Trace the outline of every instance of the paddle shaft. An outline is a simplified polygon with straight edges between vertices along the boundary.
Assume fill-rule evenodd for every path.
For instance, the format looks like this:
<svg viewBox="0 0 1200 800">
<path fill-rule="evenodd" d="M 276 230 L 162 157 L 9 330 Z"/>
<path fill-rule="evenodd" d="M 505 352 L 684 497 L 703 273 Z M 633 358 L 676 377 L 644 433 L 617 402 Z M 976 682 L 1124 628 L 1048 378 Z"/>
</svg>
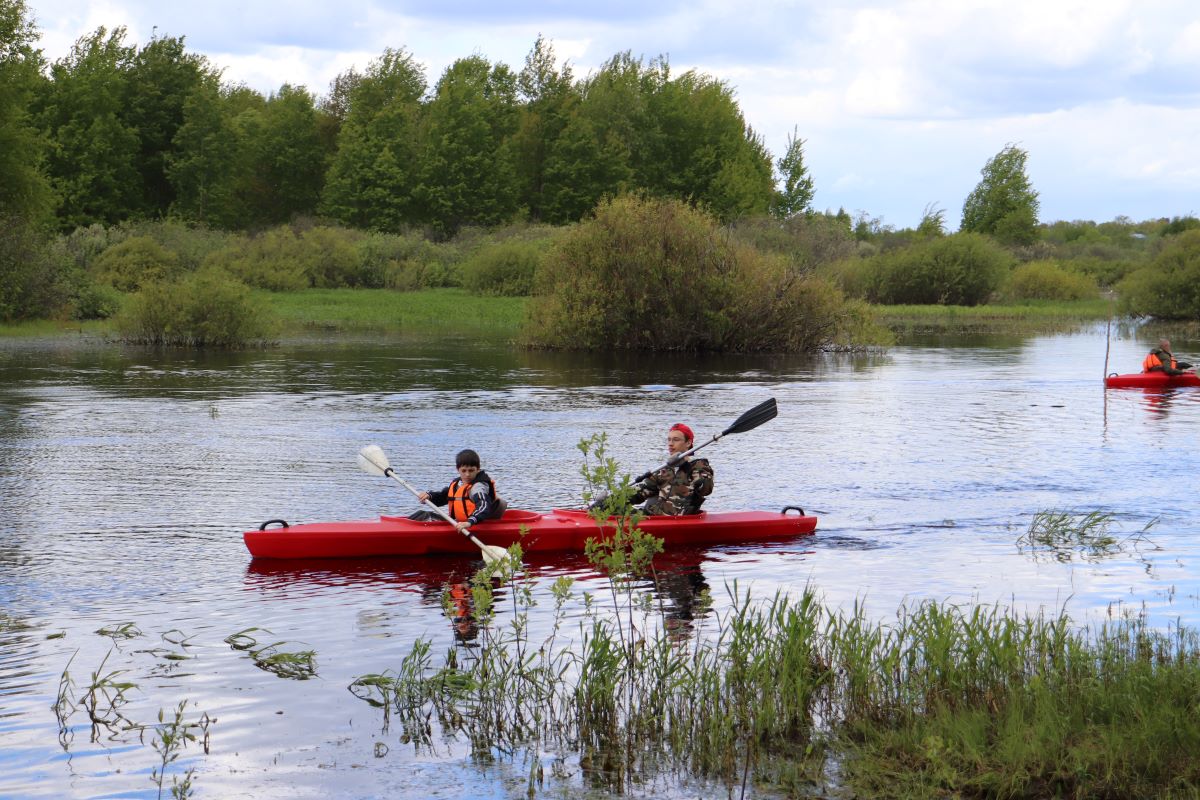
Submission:
<svg viewBox="0 0 1200 800">
<path fill-rule="evenodd" d="M 482 550 L 486 550 L 487 546 L 479 540 L 467 530 L 461 530 L 457 528 L 458 522 L 442 509 L 426 499 L 422 505 L 433 511 L 456 528 L 464 536 L 474 543 Z M 421 493 L 404 479 L 397 475 L 389 465 L 384 471 L 386 476 L 391 477 L 419 499 Z"/>
</svg>

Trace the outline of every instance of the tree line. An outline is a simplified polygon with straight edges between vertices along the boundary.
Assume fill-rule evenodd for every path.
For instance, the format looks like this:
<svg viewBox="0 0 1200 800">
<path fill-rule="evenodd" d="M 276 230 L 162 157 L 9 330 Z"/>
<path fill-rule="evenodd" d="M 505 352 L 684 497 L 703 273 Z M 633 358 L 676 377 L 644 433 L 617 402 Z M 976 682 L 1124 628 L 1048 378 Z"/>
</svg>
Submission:
<svg viewBox="0 0 1200 800">
<path fill-rule="evenodd" d="M 778 253 L 797 277 L 822 265 L 846 294 L 873 302 L 986 303 L 1015 264 L 1035 264 L 1025 283 L 1064 299 L 1114 285 L 1155 259 L 1168 238 L 1200 225 L 1194 217 L 1148 222 L 1038 224 L 1039 197 L 1026 174 L 1027 152 L 1009 143 L 983 166 L 980 181 L 964 202 L 959 233 L 947 236 L 946 211 L 928 205 L 917 228 L 898 231 L 865 213 L 813 212 L 814 184 L 804 162 L 804 142 L 796 128 L 777 161 L 745 120 L 729 85 L 694 71 L 674 74 L 667 61 L 618 53 L 584 78 L 556 59 L 551 44 L 539 35 L 519 72 L 477 54 L 456 60 L 433 84 L 407 49 L 387 49 L 363 69 L 339 73 L 323 97 L 287 83 L 269 95 L 222 81 L 221 70 L 185 47 L 184 37 L 156 36 L 142 46 L 127 42 L 125 28 L 100 28 L 78 40 L 66 56 L 50 64 L 36 46 L 39 36 L 23 0 L 0 0 L 0 320 L 50 315 L 105 316 L 118 304 L 109 291 L 135 292 L 153 278 L 209 264 L 261 289 L 338 285 L 401 288 L 468 284 L 475 271 L 458 269 L 458 259 L 431 258 L 413 238 L 450 244 L 463 232 L 511 227 L 562 229 L 594 216 L 611 199 L 631 196 L 687 204 L 764 253 Z M 161 258 L 146 241 L 129 242 L 102 261 L 102 243 L 119 244 L 139 221 L 179 223 L 197 232 Z M 504 291 L 532 292 L 536 248 L 507 245 L 499 274 L 511 274 Z M 320 239 L 337 257 L 310 270 L 288 251 Z M 203 231 L 250 234 L 220 247 Z M 650 217 L 685 219 L 651 203 Z M 1199 269 L 1188 255 L 1182 269 Z"/>
<path fill-rule="evenodd" d="M 771 154 L 743 117 L 730 86 L 694 70 L 675 74 L 664 56 L 647 61 L 620 52 L 584 78 L 556 60 L 551 43 L 539 36 L 519 71 L 476 54 L 454 61 L 432 85 L 409 50 L 387 49 L 361 72 L 353 68 L 337 75 L 324 97 L 288 83 L 268 95 L 222 81 L 220 69 L 186 48 L 184 37 L 156 35 L 145 45 L 130 44 L 125 28 L 99 29 L 77 41 L 66 56 L 49 64 L 35 46 L 39 36 L 21 0 L 0 0 L 0 150 L 0 178 L 6 210 L 34 215 L 51 214 L 57 229 L 169 216 L 225 229 L 256 230 L 304 215 L 318 215 L 351 227 L 394 232 L 417 225 L 447 237 L 464 226 L 492 226 L 520 219 L 558 224 L 579 220 L 603 198 L 632 190 L 689 200 L 723 219 L 767 212 L 790 201 L 777 189 Z M 797 140 L 785 166 L 803 183 L 802 141 Z"/>
</svg>

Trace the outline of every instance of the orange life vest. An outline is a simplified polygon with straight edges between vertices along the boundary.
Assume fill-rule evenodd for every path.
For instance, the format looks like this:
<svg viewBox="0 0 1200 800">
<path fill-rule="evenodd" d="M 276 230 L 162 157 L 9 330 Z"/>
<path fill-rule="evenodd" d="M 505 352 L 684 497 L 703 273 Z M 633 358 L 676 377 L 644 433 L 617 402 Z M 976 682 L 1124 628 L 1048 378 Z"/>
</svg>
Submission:
<svg viewBox="0 0 1200 800">
<path fill-rule="evenodd" d="M 1150 372 L 1163 367 L 1163 364 L 1156 351 L 1151 351 L 1143 361 L 1143 372 Z M 1171 361 L 1170 368 L 1176 369 L 1177 362 L 1172 356 Z"/>
<path fill-rule="evenodd" d="M 476 504 L 469 498 L 470 487 L 481 478 L 487 482 L 491 489 L 494 501 L 498 503 L 499 499 L 495 484 L 486 474 L 481 472 L 472 483 L 465 483 L 458 478 L 454 479 L 448 488 L 448 510 L 451 517 L 459 522 L 466 521 L 476 509 Z"/>
</svg>

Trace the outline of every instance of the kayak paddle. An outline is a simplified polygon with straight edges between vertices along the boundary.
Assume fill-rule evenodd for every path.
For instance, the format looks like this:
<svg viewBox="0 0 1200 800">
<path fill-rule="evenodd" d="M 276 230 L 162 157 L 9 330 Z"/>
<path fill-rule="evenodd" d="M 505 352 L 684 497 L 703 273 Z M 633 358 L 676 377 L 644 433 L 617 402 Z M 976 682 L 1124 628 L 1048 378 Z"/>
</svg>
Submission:
<svg viewBox="0 0 1200 800">
<path fill-rule="evenodd" d="M 747 432 L 776 417 L 778 413 L 777 404 L 775 398 L 770 398 L 744 413 L 731 425 L 708 441 L 694 447 L 690 450 L 670 458 L 664 467 L 672 467 L 678 464 L 686 457 L 694 453 L 701 448 L 717 441 L 726 435 Z M 652 475 L 657 469 L 645 473 L 635 479 L 633 483 L 639 483 Z"/>
<path fill-rule="evenodd" d="M 376 445 L 368 445 L 361 449 L 357 458 L 358 464 L 363 471 L 373 475 L 391 477 L 419 499 L 421 492 L 395 473 L 382 449 Z M 486 545 L 467 530 L 459 531 L 480 549 L 485 563 L 492 564 L 507 557 L 508 553 L 503 547 Z M 453 526 L 459 524 L 441 508 L 426 500 L 421 504 L 436 513 Z"/>
</svg>

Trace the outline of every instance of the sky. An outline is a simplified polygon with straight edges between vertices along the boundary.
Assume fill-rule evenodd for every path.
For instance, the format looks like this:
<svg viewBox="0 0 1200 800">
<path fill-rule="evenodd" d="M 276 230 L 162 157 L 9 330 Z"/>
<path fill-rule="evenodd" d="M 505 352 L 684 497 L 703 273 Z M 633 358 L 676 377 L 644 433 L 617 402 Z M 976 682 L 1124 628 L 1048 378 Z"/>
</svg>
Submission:
<svg viewBox="0 0 1200 800">
<path fill-rule="evenodd" d="M 184 36 L 188 52 L 204 54 L 226 79 L 268 94 L 287 82 L 323 96 L 336 75 L 352 67 L 361 71 L 387 48 L 405 48 L 422 64 L 430 87 L 456 59 L 477 54 L 519 70 L 540 33 L 581 78 L 621 51 L 646 60 L 665 55 L 675 75 L 692 70 L 720 79 L 733 88 L 745 118 L 777 160 L 793 134 L 804 140 L 804 161 L 815 184 L 814 208 L 864 214 L 894 228 L 914 227 L 927 210 L 942 210 L 949 229 L 957 229 L 964 202 L 989 159 L 1011 143 L 1028 152 L 1027 173 L 1041 200 L 1040 221 L 1134 219 L 1200 215 L 1200 3 L 1195 0 L 902 0 L 890 3 L 825 0 L 658 0 L 609 0 L 602 2 L 455 0 L 262 0 L 25 0 L 42 37 L 39 45 L 50 61 L 65 57 L 74 41 L 100 27 L 127 27 L 126 44 L 144 44 L 154 35 Z"/>
</svg>

